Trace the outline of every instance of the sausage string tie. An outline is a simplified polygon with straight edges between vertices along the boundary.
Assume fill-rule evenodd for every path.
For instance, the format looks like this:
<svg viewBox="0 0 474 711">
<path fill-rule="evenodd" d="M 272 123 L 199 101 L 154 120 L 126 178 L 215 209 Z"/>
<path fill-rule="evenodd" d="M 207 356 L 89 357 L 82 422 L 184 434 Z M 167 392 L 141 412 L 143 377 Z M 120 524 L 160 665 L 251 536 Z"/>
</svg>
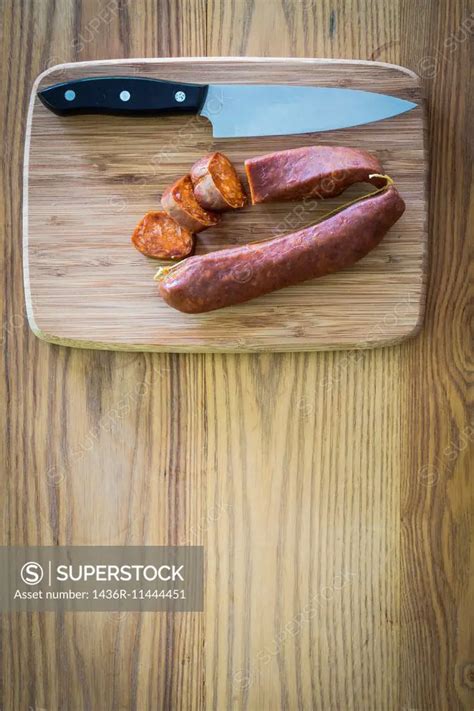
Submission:
<svg viewBox="0 0 474 711">
<path fill-rule="evenodd" d="M 358 203 L 385 191 L 390 186 L 394 184 L 394 180 L 389 175 L 375 174 L 370 174 L 368 179 L 378 178 L 386 180 L 385 185 L 367 194 L 354 199 L 341 205 L 323 216 L 315 222 L 312 222 L 298 229 L 298 231 L 320 223 L 340 212 L 350 206 Z M 162 281 L 168 274 L 181 267 L 184 267 L 189 258 L 185 258 L 170 266 L 163 266 L 159 267 L 154 277 L 154 281 Z M 249 249 L 255 245 L 275 239 L 275 236 L 248 243 Z"/>
<path fill-rule="evenodd" d="M 390 186 L 394 184 L 394 180 L 388 175 L 376 174 L 370 174 L 368 179 L 377 178 L 383 179 L 387 182 L 383 186 L 365 195 L 356 198 L 339 206 L 330 212 L 324 215 L 314 223 L 311 223 L 299 229 L 305 229 L 313 224 L 316 225 L 352 205 L 365 200 L 385 191 Z"/>
</svg>

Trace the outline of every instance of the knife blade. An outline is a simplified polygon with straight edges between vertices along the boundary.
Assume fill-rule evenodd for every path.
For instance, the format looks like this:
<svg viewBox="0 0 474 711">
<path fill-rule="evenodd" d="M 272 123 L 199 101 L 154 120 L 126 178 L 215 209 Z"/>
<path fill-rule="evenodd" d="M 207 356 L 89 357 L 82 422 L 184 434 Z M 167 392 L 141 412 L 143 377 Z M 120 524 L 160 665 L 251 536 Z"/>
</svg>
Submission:
<svg viewBox="0 0 474 711">
<path fill-rule="evenodd" d="M 214 137 L 220 138 L 294 134 L 328 131 L 365 124 L 389 118 L 413 109 L 417 104 L 397 97 L 373 92 L 343 88 L 272 84 L 216 84 L 206 85 L 182 83 L 139 77 L 93 77 L 54 85 L 37 93 L 39 98 L 48 109 L 60 115 L 83 113 L 100 113 L 126 115 L 147 115 L 190 112 L 200 114 L 211 121 Z"/>
</svg>

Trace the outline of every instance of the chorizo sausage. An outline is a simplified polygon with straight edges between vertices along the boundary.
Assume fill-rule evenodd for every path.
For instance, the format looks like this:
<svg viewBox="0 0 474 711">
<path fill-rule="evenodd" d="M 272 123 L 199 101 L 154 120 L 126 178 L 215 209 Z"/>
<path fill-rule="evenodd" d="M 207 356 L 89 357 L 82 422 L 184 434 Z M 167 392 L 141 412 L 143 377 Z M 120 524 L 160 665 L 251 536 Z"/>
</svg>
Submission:
<svg viewBox="0 0 474 711">
<path fill-rule="evenodd" d="M 378 159 L 365 151 L 352 148 L 336 146 L 310 146 L 271 153 L 246 160 L 245 168 L 253 204 L 276 201 L 300 199 L 312 197 L 317 198 L 327 198 L 339 195 L 349 186 L 357 182 L 373 182 L 378 188 L 381 184 L 369 179 L 370 174 L 380 174 L 382 169 Z"/>
<path fill-rule="evenodd" d="M 163 193 L 161 201 L 163 209 L 171 215 L 178 223 L 192 232 L 196 233 L 208 228 L 217 224 L 220 218 L 217 214 L 206 210 L 200 205 L 195 196 L 190 175 L 186 175 L 178 180 Z"/>
<path fill-rule="evenodd" d="M 377 246 L 385 234 L 404 212 L 405 204 L 394 185 L 390 185 L 387 189 L 380 191 L 349 206 L 318 224 L 303 229 L 295 233 L 244 246 L 230 248 L 200 256 L 191 257 L 162 275 L 157 275 L 161 296 L 172 307 L 185 313 L 200 313 L 240 303 L 282 288 L 310 279 L 326 275 L 352 265 Z"/>
<path fill-rule="evenodd" d="M 233 165 L 225 155 L 219 152 L 215 152 L 202 158 L 191 167 L 191 177 L 196 198 L 202 207 L 211 210 L 225 210 L 230 208 L 234 209 L 243 207 L 246 201 L 246 197 L 241 183 Z"/>
<path fill-rule="evenodd" d="M 149 211 L 139 222 L 132 236 L 132 242 L 139 251 L 146 256 L 161 259 L 179 260 L 192 253 L 194 245 L 194 236 L 189 230 L 179 224 L 164 211 Z"/>
</svg>

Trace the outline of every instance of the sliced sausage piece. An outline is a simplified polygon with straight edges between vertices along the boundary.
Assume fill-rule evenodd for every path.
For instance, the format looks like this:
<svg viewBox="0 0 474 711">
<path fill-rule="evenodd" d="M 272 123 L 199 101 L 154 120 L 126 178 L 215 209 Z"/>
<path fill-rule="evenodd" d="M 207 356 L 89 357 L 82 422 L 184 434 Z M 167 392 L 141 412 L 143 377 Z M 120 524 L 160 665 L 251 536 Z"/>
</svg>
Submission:
<svg viewBox="0 0 474 711">
<path fill-rule="evenodd" d="M 405 205 L 396 188 L 392 185 L 385 190 L 352 205 L 320 223 L 291 234 L 261 242 L 222 250 L 204 255 L 191 257 L 170 270 L 161 279 L 159 288 L 161 295 L 168 304 L 177 310 L 188 313 L 200 313 L 240 303 L 282 288 L 331 273 L 352 265 L 376 247 L 391 226 L 397 221 L 404 211 Z"/>
<path fill-rule="evenodd" d="M 159 259 L 179 260 L 191 254 L 194 246 L 194 236 L 190 231 L 181 225 L 164 211 L 149 211 L 140 221 L 134 231 L 132 241 L 135 247 L 144 255 Z"/>
<path fill-rule="evenodd" d="M 266 202 L 312 198 L 327 198 L 339 195 L 349 186 L 357 182 L 371 182 L 379 187 L 384 184 L 369 178 L 370 174 L 379 174 L 383 171 L 378 159 L 365 151 L 347 147 L 311 146 L 271 153 L 246 160 L 245 167 L 253 204 Z"/>
<path fill-rule="evenodd" d="M 203 209 L 196 199 L 190 175 L 186 175 L 178 180 L 164 192 L 161 201 L 163 209 L 171 215 L 178 223 L 192 232 L 196 233 L 212 226 L 216 225 L 220 218 L 217 214 Z"/>
<path fill-rule="evenodd" d="M 244 190 L 233 165 L 227 157 L 221 153 L 216 152 L 202 158 L 191 167 L 191 177 L 196 198 L 202 207 L 211 210 L 222 210 L 239 208 L 243 207 L 246 201 Z"/>
</svg>

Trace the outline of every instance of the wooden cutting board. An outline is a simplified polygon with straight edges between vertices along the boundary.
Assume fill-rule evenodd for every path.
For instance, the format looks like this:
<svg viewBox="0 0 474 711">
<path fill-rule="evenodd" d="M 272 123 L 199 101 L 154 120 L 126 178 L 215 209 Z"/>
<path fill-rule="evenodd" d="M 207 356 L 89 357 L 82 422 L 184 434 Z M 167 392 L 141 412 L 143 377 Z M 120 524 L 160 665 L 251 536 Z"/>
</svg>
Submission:
<svg viewBox="0 0 474 711">
<path fill-rule="evenodd" d="M 59 65 L 40 74 L 33 87 L 26 132 L 24 179 L 24 280 L 29 324 L 38 337 L 55 343 L 90 348 L 162 351 L 286 351 L 368 347 L 395 343 L 415 333 L 421 324 L 425 297 L 426 197 L 427 166 L 423 104 L 419 79 L 407 69 L 382 63 L 317 59 L 183 58 L 98 61 Z M 184 315 L 168 307 L 158 296 L 153 276 L 158 265 L 133 249 L 129 240 L 136 223 L 148 209 L 157 209 L 163 189 L 188 170 L 195 160 L 212 149 L 226 152 L 242 174 L 244 158 L 276 150 L 314 144 L 345 145 L 366 149 L 378 155 L 386 172 L 394 178 L 406 202 L 407 210 L 376 250 L 352 268 L 330 276 L 288 288 L 235 307 L 201 315 Z M 210 122 L 196 116 L 139 118 L 104 116 L 58 117 L 44 108 L 35 93 L 59 81 L 106 75 L 135 75 L 188 82 L 211 83 L 277 83 L 348 87 L 387 93 L 419 103 L 419 107 L 405 114 L 373 124 L 331 132 L 289 136 L 213 140 Z M 326 212 L 368 190 L 357 185 L 338 199 L 325 201 L 308 211 L 296 202 L 252 207 L 225 215 L 220 225 L 199 235 L 197 254 L 289 232 L 320 218 Z"/>
</svg>

